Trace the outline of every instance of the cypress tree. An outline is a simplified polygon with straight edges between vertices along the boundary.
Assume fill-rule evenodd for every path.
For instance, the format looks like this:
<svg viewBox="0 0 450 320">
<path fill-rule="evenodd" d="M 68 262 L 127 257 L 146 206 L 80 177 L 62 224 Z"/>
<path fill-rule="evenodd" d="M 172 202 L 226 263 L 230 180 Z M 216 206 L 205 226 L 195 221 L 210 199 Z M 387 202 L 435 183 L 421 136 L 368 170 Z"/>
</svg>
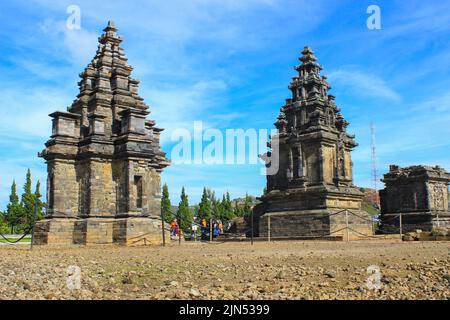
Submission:
<svg viewBox="0 0 450 320">
<path fill-rule="evenodd" d="M 224 215 L 226 220 L 230 220 L 234 218 L 235 216 L 232 203 L 229 192 L 227 191 L 226 195 L 224 197 L 223 201 L 223 205 Z"/>
<path fill-rule="evenodd" d="M 37 221 L 43 219 L 44 215 L 43 209 L 44 205 L 42 201 L 41 202 L 42 195 L 40 191 L 40 185 L 41 187 L 40 180 L 38 180 L 35 191 L 34 196 L 34 202 L 37 206 Z"/>
<path fill-rule="evenodd" d="M 253 203 L 253 200 L 247 193 L 245 198 L 243 210 L 244 216 L 246 216 L 251 215 Z"/>
<path fill-rule="evenodd" d="M 164 218 L 165 222 L 170 223 L 173 218 L 172 208 L 170 199 L 169 192 L 167 184 L 164 184 L 163 189 L 161 203 L 162 210 L 164 214 Z"/>
<path fill-rule="evenodd" d="M 13 233 L 14 229 L 14 227 L 18 225 L 20 222 L 22 218 L 22 208 L 19 202 L 19 197 L 17 194 L 17 186 L 15 180 L 14 180 L 11 187 L 11 193 L 9 199 L 10 200 L 8 206 L 7 204 L 6 221 L 8 223 L 11 228 L 11 233 Z"/>
<path fill-rule="evenodd" d="M 181 228 L 185 234 L 190 234 L 191 228 L 192 228 L 193 216 L 193 212 L 190 210 L 189 205 L 188 197 L 185 192 L 185 188 L 183 186 L 181 196 L 181 200 L 179 204 L 178 212 L 178 216 L 181 221 Z"/>
<path fill-rule="evenodd" d="M 204 188 L 200 204 L 199 205 L 199 209 L 198 214 L 200 219 L 206 219 L 208 222 L 212 217 L 212 210 L 210 198 L 208 196 L 208 192 L 206 188 Z"/>
<path fill-rule="evenodd" d="M 32 222 L 34 214 L 35 196 L 32 192 L 32 178 L 31 171 L 29 168 L 26 175 L 26 181 L 24 185 L 24 192 L 22 195 L 21 205 L 23 210 L 21 222 L 27 226 Z"/>
<path fill-rule="evenodd" d="M 242 217 L 244 215 L 243 212 L 242 208 L 241 207 L 238 202 L 239 201 L 235 201 L 234 211 L 234 215 L 237 217 Z"/>
<path fill-rule="evenodd" d="M 221 204 L 214 196 L 211 201 L 212 213 L 212 217 L 218 219 L 222 219 L 222 211 Z"/>
</svg>

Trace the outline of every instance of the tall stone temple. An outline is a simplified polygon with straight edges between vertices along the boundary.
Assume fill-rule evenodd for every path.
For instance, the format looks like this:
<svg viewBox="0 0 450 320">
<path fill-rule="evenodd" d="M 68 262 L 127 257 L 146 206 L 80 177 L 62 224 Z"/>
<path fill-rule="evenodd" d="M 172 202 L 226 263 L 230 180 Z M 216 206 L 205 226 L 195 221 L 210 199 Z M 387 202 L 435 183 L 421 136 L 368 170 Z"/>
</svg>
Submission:
<svg viewBox="0 0 450 320">
<path fill-rule="evenodd" d="M 346 131 L 348 125 L 335 102 L 335 97 L 329 94 L 330 87 L 325 76 L 321 76 L 322 67 L 318 63 L 313 51 L 309 47 L 305 47 L 300 58 L 301 64 L 294 69 L 298 72 L 289 85 L 292 95 L 282 108 L 275 125 L 278 131 L 269 144 L 271 150 L 267 155 L 272 163 L 268 164 L 267 187 L 264 195 L 260 198 L 261 203 L 254 208 L 255 223 L 259 224 L 259 236 L 267 236 L 268 219 L 270 215 L 271 236 L 276 237 L 288 236 L 293 237 L 319 237 L 337 232 L 333 235 L 342 235 L 346 231 L 335 232 L 346 227 L 346 216 L 343 210 L 348 209 L 357 215 L 347 214 L 350 228 L 362 234 L 368 235 L 373 233 L 369 215 L 360 209 L 364 194 L 353 183 L 351 152 L 357 145 L 353 136 Z M 272 173 L 274 162 L 278 162 L 278 170 Z M 351 233 L 354 237 L 359 234 Z"/>
<path fill-rule="evenodd" d="M 148 107 L 138 93 L 139 81 L 131 77 L 132 68 L 129 64 L 121 45 L 123 38 L 117 35 L 117 30 L 113 22 L 109 22 L 101 37 L 96 55 L 92 61 L 80 75 L 79 94 L 67 112 L 56 112 L 50 115 L 53 120 L 53 131 L 44 151 L 40 154 L 46 161 L 48 167 L 47 218 L 37 224 L 34 241 L 38 244 L 107 244 L 114 243 L 127 245 L 159 242 L 161 237 L 160 202 L 160 174 L 169 164 L 160 147 L 160 134 L 163 130 L 156 127 L 155 122 L 146 119 L 150 112 Z"/>
</svg>

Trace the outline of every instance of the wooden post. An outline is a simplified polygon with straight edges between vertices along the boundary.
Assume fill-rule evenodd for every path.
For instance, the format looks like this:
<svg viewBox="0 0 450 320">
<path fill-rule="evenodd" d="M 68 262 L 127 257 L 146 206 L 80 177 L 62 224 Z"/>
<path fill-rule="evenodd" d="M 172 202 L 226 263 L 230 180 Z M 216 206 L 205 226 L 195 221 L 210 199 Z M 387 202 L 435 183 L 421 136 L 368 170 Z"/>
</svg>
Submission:
<svg viewBox="0 0 450 320">
<path fill-rule="evenodd" d="M 162 205 L 161 208 L 161 217 L 162 233 L 163 247 L 165 247 L 166 246 L 165 231 L 164 211 Z"/>
<path fill-rule="evenodd" d="M 268 215 L 268 241 L 270 244 L 271 240 L 271 215 Z"/>
<path fill-rule="evenodd" d="M 181 225 L 181 214 L 179 210 L 178 212 L 178 224 L 179 228 L 178 231 L 178 235 L 179 245 L 181 245 L 181 236 L 182 232 Z"/>
<path fill-rule="evenodd" d="M 346 225 L 346 242 L 349 242 L 349 223 L 348 214 L 348 210 L 345 211 Z"/>
<path fill-rule="evenodd" d="M 212 221 L 214 220 L 210 219 L 210 241 L 212 244 L 213 240 L 213 225 Z"/>
<path fill-rule="evenodd" d="M 402 213 L 400 213 L 399 220 L 400 237 L 400 240 L 403 241 L 403 235 L 402 220 Z"/>
<path fill-rule="evenodd" d="M 371 219 L 372 219 L 371 227 L 372 235 L 371 233 L 372 236 L 375 235 L 375 224 L 374 226 L 375 223 L 374 218 L 373 220 L 373 216 Z"/>
<path fill-rule="evenodd" d="M 255 244 L 254 243 L 254 212 L 253 208 L 255 207 L 252 207 L 251 218 L 251 245 Z"/>
<path fill-rule="evenodd" d="M 34 213 L 32 229 L 31 239 L 30 250 L 34 249 L 33 248 L 34 240 L 35 227 L 37 218 L 37 212 L 38 206 L 39 205 L 35 204 Z"/>
</svg>

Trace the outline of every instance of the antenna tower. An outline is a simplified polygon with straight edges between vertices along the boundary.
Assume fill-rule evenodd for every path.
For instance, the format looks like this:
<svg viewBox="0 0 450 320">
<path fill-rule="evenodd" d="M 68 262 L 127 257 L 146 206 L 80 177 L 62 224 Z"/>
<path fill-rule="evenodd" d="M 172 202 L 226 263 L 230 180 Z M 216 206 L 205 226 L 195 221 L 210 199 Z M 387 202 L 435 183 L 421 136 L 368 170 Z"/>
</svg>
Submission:
<svg viewBox="0 0 450 320">
<path fill-rule="evenodd" d="M 378 180 L 377 159 L 376 147 L 375 130 L 375 126 L 373 122 L 371 124 L 371 160 L 372 170 L 371 174 L 372 180 L 372 185 L 374 190 L 372 199 L 373 201 L 378 207 L 379 209 L 380 204 L 378 192 Z"/>
</svg>

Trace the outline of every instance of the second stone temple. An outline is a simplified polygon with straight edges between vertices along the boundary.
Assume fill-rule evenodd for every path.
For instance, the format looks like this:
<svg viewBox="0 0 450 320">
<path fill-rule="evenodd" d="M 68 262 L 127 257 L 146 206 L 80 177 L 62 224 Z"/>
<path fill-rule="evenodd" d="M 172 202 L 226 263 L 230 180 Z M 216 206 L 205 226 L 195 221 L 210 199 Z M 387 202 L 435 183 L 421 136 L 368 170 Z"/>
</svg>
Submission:
<svg viewBox="0 0 450 320">
<path fill-rule="evenodd" d="M 272 237 L 319 237 L 331 235 L 343 235 L 348 225 L 351 230 L 350 236 L 371 235 L 373 231 L 370 216 L 360 208 L 364 195 L 353 183 L 353 176 L 351 154 L 352 149 L 357 146 L 353 135 L 346 132 L 348 126 L 335 102 L 335 97 L 329 94 L 330 87 L 325 76 L 321 76 L 322 67 L 317 63 L 317 59 L 310 47 L 305 47 L 300 60 L 302 64 L 294 68 L 299 74 L 293 78 L 289 87 L 293 98 L 287 99 L 275 124 L 278 131 L 269 144 L 271 151 L 262 157 L 268 159 L 267 186 L 265 193 L 260 199 L 261 203 L 255 207 L 254 216 L 255 222 L 259 227 L 259 236 L 268 236 L 268 221 L 270 216 L 270 232 Z"/>
<path fill-rule="evenodd" d="M 106 244 L 110 243 L 131 244 L 158 243 L 161 239 L 160 200 L 160 173 L 169 164 L 160 148 L 159 137 L 162 129 L 155 127 L 155 122 L 146 119 L 149 108 L 138 94 L 139 81 L 131 77 L 132 68 L 129 64 L 121 46 L 122 38 L 117 35 L 114 23 L 109 23 L 100 39 L 97 53 L 92 61 L 80 75 L 81 79 L 79 83 L 80 93 L 67 112 L 56 112 L 50 115 L 53 119 L 53 132 L 51 138 L 46 144 L 46 149 L 39 155 L 46 160 L 48 167 L 47 218 L 37 224 L 34 238 L 36 244 Z"/>
</svg>

